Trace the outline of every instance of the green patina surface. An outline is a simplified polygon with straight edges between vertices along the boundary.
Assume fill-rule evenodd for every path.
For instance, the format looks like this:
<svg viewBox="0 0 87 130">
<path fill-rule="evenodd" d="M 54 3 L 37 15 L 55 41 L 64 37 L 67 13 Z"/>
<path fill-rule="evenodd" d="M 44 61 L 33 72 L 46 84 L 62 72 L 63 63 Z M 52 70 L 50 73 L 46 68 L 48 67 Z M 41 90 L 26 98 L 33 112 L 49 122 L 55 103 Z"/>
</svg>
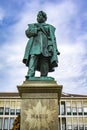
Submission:
<svg viewBox="0 0 87 130">
<path fill-rule="evenodd" d="M 47 79 L 45 80 L 51 80 L 51 78 L 47 77 L 49 71 L 50 72 L 54 71 L 54 68 L 58 66 L 58 59 L 57 55 L 59 55 L 60 54 L 57 49 L 55 33 L 55 27 L 49 24 L 45 23 L 47 19 L 47 16 L 45 12 L 41 11 L 40 10 L 37 16 L 37 23 L 28 24 L 28 29 L 25 31 L 26 35 L 29 39 L 29 41 L 27 43 L 25 50 L 24 59 L 23 57 L 23 62 L 28 68 L 27 76 L 26 76 L 27 78 L 25 79 L 31 80 L 29 79 L 34 79 L 34 78 L 38 80 L 38 78 L 35 78 L 35 72 L 36 70 L 40 71 L 40 75 L 41 74 L 39 79 L 43 80 Z"/>
</svg>

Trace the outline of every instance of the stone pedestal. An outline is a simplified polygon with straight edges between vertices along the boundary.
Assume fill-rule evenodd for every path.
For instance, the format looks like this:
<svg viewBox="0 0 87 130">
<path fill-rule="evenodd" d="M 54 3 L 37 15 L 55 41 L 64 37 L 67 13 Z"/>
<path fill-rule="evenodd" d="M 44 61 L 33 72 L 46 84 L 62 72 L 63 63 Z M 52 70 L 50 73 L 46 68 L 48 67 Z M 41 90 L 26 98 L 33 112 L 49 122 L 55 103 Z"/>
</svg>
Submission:
<svg viewBox="0 0 87 130">
<path fill-rule="evenodd" d="M 18 86 L 19 93 L 22 99 L 21 108 L 21 121 L 20 126 L 21 124 L 21 130 L 59 130 L 58 126 L 58 103 L 60 99 L 61 95 L 62 87 L 61 85 L 56 85 L 58 84 L 54 81 L 24 81 L 24 83 L 22 85 Z"/>
</svg>

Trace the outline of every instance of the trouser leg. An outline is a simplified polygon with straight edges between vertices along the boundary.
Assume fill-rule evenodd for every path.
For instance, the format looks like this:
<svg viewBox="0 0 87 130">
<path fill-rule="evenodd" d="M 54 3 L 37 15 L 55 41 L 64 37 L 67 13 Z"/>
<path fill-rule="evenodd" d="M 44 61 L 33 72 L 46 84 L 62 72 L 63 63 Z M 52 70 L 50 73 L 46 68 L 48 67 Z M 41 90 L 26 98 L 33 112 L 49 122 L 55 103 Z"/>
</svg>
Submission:
<svg viewBox="0 0 87 130">
<path fill-rule="evenodd" d="M 41 56 L 40 61 L 40 68 L 41 76 L 47 76 L 49 71 L 49 61 L 47 57 L 45 57 Z"/>
<path fill-rule="evenodd" d="M 32 77 L 35 76 L 35 70 L 37 65 L 37 61 L 38 59 L 36 55 L 31 55 L 30 59 L 29 64 L 27 75 L 28 77 Z"/>
</svg>

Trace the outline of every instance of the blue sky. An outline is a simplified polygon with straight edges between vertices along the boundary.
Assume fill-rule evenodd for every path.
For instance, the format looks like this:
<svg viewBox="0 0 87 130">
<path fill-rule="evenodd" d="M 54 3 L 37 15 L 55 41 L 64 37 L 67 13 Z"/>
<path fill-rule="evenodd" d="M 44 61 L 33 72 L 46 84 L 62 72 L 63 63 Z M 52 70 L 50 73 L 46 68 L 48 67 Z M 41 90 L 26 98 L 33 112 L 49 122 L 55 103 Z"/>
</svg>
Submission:
<svg viewBox="0 0 87 130">
<path fill-rule="evenodd" d="M 17 87 L 15 86 L 22 84 L 25 79 L 25 76 L 27 72 L 27 68 L 25 66 L 22 62 L 22 60 L 24 53 L 25 47 L 28 40 L 26 36 L 25 35 L 25 31 L 27 28 L 27 24 L 31 23 L 36 22 L 36 16 L 38 11 L 42 10 L 46 12 L 48 17 L 47 23 L 54 25 L 56 28 L 56 33 L 57 45 L 59 50 L 61 54 L 59 57 L 59 67 L 55 69 L 55 72 L 51 73 L 49 73 L 49 76 L 53 76 L 57 82 L 58 84 L 62 84 L 63 86 L 63 92 L 67 93 L 86 94 L 87 94 L 87 0 L 53 0 L 55 1 L 47 0 L 18 0 L 4 0 L 0 1 L 0 92 L 9 92 L 17 91 Z"/>
</svg>

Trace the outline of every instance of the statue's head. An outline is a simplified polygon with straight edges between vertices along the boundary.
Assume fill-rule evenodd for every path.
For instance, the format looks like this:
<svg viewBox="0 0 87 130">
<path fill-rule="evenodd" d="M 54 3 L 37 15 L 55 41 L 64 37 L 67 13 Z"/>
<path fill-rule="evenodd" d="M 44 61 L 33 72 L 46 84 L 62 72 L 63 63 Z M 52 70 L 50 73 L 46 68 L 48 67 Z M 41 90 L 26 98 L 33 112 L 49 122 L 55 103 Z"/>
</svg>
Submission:
<svg viewBox="0 0 87 130">
<path fill-rule="evenodd" d="M 45 12 L 41 11 L 39 11 L 37 15 L 37 22 L 39 23 L 43 23 L 47 20 L 47 16 Z"/>
</svg>

